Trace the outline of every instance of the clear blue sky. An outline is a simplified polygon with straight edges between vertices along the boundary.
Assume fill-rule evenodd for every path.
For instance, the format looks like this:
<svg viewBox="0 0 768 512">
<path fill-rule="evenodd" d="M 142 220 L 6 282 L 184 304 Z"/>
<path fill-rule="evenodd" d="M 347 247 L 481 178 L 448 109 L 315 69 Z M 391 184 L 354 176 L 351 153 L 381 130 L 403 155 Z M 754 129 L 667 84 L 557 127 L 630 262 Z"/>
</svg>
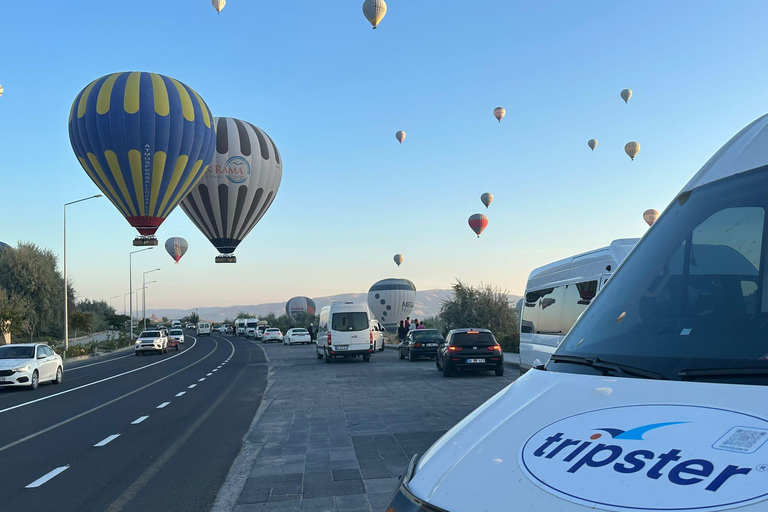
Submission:
<svg viewBox="0 0 768 512">
<path fill-rule="evenodd" d="M 650 206 L 662 210 L 704 161 L 743 126 L 766 112 L 768 4 L 763 1 L 717 2 L 619 2 L 511 2 L 507 0 L 392 0 L 379 30 L 373 31 L 361 13 L 361 0 L 230 1 L 219 16 L 207 0 L 42 0 L 5 3 L 1 18 L 0 82 L 6 90 L 0 101 L 0 241 L 30 241 L 62 253 L 62 203 L 99 192 L 76 161 L 69 144 L 66 118 L 75 95 L 92 80 L 110 72 L 136 70 L 159 72 L 181 80 L 199 92 L 215 114 L 238 117 L 260 126 L 272 137 L 285 159 L 282 186 L 270 210 L 237 251 L 238 265 L 214 265 L 215 250 L 178 207 L 158 231 L 161 247 L 134 257 L 134 289 L 144 270 L 161 267 L 148 294 L 148 307 L 189 307 L 282 301 L 299 294 L 314 296 L 367 290 L 379 278 L 400 276 L 412 279 L 419 289 L 448 288 L 455 278 L 492 284 L 521 295 L 528 272 L 541 264 L 646 232 L 641 213 Z M 98 199 L 69 208 L 69 273 L 79 297 L 114 299 L 118 311 L 128 290 L 128 255 L 135 232 L 106 199 Z M 487 190 L 495 194 L 488 230 L 477 240 L 467 225 L 467 216 L 484 211 L 478 197 Z M 161 245 L 169 236 L 185 236 L 191 248 L 180 264 L 175 266 Z M 623 153 L 623 145 L 633 139 L 643 146 L 634 163 Z M 491 113 L 500 104 L 508 115 L 499 125 Z M 626 106 L 618 95 L 627 86 L 636 93 Z M 407 259 L 399 270 L 391 260 L 398 251 Z M 399 146 L 393 134 L 402 128 L 409 137 Z M 600 141 L 593 153 L 585 144 L 592 136 Z"/>
</svg>

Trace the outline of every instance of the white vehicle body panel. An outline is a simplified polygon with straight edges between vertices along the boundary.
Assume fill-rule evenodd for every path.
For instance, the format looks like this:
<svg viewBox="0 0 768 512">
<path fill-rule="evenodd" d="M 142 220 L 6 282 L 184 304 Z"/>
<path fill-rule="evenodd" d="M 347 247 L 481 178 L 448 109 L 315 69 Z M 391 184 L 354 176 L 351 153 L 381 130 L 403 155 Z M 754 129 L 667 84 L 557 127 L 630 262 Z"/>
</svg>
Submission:
<svg viewBox="0 0 768 512">
<path fill-rule="evenodd" d="M 211 333 L 211 323 L 202 321 L 197 323 L 197 334 L 200 335 L 210 335 Z"/>
<path fill-rule="evenodd" d="M 372 316 L 366 303 L 344 302 L 335 302 L 321 309 L 316 345 L 318 353 L 323 353 L 328 347 L 339 354 L 346 352 L 357 352 L 369 350 L 371 337 L 370 323 Z M 333 326 L 334 314 L 363 313 L 367 316 L 364 329 L 360 330 L 348 331 L 336 330 Z M 327 342 L 329 332 L 331 336 L 331 346 Z"/>
</svg>

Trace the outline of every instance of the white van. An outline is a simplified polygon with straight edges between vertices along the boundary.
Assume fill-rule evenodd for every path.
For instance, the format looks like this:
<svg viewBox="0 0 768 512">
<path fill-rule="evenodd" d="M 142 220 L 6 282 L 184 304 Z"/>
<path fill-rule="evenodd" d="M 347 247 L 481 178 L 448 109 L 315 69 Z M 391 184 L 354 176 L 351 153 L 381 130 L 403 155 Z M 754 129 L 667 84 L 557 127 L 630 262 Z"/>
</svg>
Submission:
<svg viewBox="0 0 768 512">
<path fill-rule="evenodd" d="M 746 127 L 713 156 L 675 198 L 617 270 L 610 281 L 581 316 L 544 368 L 531 370 L 462 420 L 412 463 L 389 509 L 395 512 L 424 510 L 585 512 L 599 510 L 630 512 L 665 511 L 713 511 L 766 512 L 768 501 L 768 271 L 768 115 Z"/>
<path fill-rule="evenodd" d="M 199 321 L 197 325 L 197 334 L 201 336 L 205 335 L 209 335 L 210 337 L 211 331 L 211 323 L 203 321 Z"/>
<path fill-rule="evenodd" d="M 258 324 L 258 319 L 245 319 L 245 338 L 256 338 L 256 331 Z"/>
<path fill-rule="evenodd" d="M 243 336 L 243 338 L 246 334 L 246 319 L 242 318 L 237 318 L 235 321 L 235 335 L 238 336 Z"/>
<path fill-rule="evenodd" d="M 329 306 L 325 306 L 320 313 L 316 346 L 316 354 L 318 359 L 324 358 L 326 363 L 330 363 L 333 358 L 362 356 L 363 360 L 369 362 L 373 349 L 373 336 L 370 326 L 371 316 L 367 303 L 349 302 L 333 302 Z"/>
<path fill-rule="evenodd" d="M 566 258 L 533 270 L 528 279 L 521 311 L 520 332 L 520 368 L 523 373 L 531 368 L 545 364 L 578 318 L 618 266 L 640 239 L 620 239 L 612 241 L 609 246 Z"/>
</svg>

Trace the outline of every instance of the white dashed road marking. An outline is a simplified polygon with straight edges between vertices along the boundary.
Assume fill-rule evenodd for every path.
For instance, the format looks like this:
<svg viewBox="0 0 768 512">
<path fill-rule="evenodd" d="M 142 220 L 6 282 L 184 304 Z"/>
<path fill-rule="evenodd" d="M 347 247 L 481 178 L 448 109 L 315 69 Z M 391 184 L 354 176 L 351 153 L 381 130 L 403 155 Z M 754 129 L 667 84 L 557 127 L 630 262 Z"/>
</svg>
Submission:
<svg viewBox="0 0 768 512">
<path fill-rule="evenodd" d="M 39 487 L 66 470 L 71 466 L 68 465 L 66 466 L 58 467 L 35 481 L 26 486 L 26 488 L 35 488 Z"/>
<path fill-rule="evenodd" d="M 180 392 L 176 394 L 175 397 L 179 397 L 183 396 L 186 392 Z"/>
<path fill-rule="evenodd" d="M 136 425 L 141 423 L 147 419 L 148 419 L 149 416 L 142 416 L 138 418 L 131 423 L 132 425 Z"/>
<path fill-rule="evenodd" d="M 104 439 L 98 443 L 93 446 L 95 447 L 102 447 L 108 444 L 120 436 L 120 434 L 113 434 Z"/>
<path fill-rule="evenodd" d="M 198 379 L 198 382 L 201 382 L 205 380 L 205 378 L 202 378 Z"/>
<path fill-rule="evenodd" d="M 157 409 L 161 409 L 164 408 L 170 404 L 170 402 L 165 402 L 157 406 Z"/>
<path fill-rule="evenodd" d="M 207 373 L 206 376 L 212 376 L 212 373 Z"/>
<path fill-rule="evenodd" d="M 196 387 L 197 385 L 198 384 L 193 384 L 189 386 L 188 385 L 188 389 L 192 389 Z"/>
</svg>

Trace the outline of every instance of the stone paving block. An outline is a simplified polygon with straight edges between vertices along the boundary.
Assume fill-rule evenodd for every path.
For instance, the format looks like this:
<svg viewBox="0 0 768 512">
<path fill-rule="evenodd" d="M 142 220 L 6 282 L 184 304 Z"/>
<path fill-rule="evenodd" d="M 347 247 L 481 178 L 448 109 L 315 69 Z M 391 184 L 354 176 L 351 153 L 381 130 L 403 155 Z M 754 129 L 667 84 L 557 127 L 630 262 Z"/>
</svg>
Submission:
<svg viewBox="0 0 768 512">
<path fill-rule="evenodd" d="M 234 512 L 300 512 L 300 500 L 294 500 L 290 501 L 245 504 L 240 504 L 235 507 Z"/>
<path fill-rule="evenodd" d="M 371 509 L 366 494 L 356 494 L 354 495 L 338 496 L 334 497 L 336 510 L 340 512 L 357 512 Z"/>
<path fill-rule="evenodd" d="M 357 469 L 340 469 L 336 470 L 332 470 L 333 481 L 352 480 L 356 480 L 361 479 L 361 472 Z"/>
<path fill-rule="evenodd" d="M 334 498 L 330 496 L 328 497 L 306 498 L 302 500 L 300 510 L 303 512 L 334 512 L 336 511 Z"/>
<path fill-rule="evenodd" d="M 393 494 L 397 488 L 399 480 L 395 478 L 384 478 L 380 479 L 363 480 L 367 493 L 379 493 L 388 492 Z"/>
<path fill-rule="evenodd" d="M 360 471 L 364 479 L 369 479 L 388 478 L 392 476 L 389 471 L 386 467 L 376 467 L 374 468 L 361 468 Z"/>
</svg>

